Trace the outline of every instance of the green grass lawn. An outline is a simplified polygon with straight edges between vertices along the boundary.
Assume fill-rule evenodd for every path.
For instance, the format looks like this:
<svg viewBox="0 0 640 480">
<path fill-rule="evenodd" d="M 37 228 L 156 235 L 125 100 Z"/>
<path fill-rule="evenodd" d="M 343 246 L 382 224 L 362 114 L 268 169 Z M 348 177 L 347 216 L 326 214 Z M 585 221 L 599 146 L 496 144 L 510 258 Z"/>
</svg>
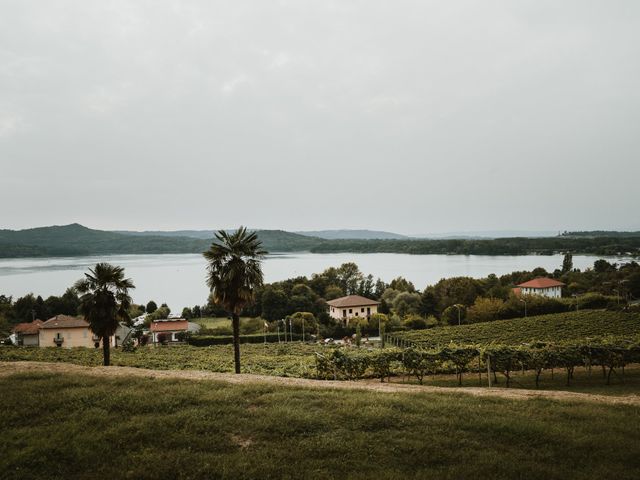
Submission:
<svg viewBox="0 0 640 480">
<path fill-rule="evenodd" d="M 200 324 L 204 328 L 208 328 L 231 327 L 231 319 L 224 317 L 204 317 L 198 318 L 191 319 L 192 322 Z"/>
<path fill-rule="evenodd" d="M 225 334 L 232 335 L 232 323 L 230 318 L 224 317 L 204 317 L 191 319 L 190 321 L 201 325 L 203 329 L 214 330 L 219 334 L 223 335 Z M 245 334 L 258 333 L 262 333 L 262 330 L 264 322 L 260 318 L 240 317 L 240 325 L 241 333 Z"/>
<path fill-rule="evenodd" d="M 456 479 L 637 479 L 640 474 L 640 408 L 588 403 L 553 402 L 548 400 L 506 400 L 450 394 L 387 394 L 359 391 L 311 390 L 262 384 L 235 385 L 204 381 L 157 380 L 126 377 L 111 378 L 30 373 L 0 378 L 3 412 L 0 424 L 0 479 L 72 479 L 76 478 L 187 479 L 347 479 L 443 478 Z"/>
<path fill-rule="evenodd" d="M 424 330 L 416 330 L 392 335 L 426 345 L 442 345 L 452 342 L 463 344 L 485 344 L 493 342 L 514 345 L 534 341 L 562 342 L 609 335 L 618 336 L 634 336 L 640 333 L 640 314 L 597 310 L 553 314 L 459 326 L 449 326 Z"/>
</svg>

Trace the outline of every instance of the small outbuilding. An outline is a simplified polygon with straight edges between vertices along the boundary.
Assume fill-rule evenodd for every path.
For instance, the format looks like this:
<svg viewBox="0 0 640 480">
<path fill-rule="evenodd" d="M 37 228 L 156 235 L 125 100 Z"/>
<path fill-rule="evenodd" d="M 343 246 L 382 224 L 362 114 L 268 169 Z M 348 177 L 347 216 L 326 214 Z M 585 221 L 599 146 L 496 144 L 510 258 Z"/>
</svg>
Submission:
<svg viewBox="0 0 640 480">
<path fill-rule="evenodd" d="M 39 332 L 40 328 L 44 322 L 36 319 L 32 322 L 22 323 L 17 324 L 12 331 L 13 332 L 16 344 L 20 346 L 39 346 Z"/>
</svg>

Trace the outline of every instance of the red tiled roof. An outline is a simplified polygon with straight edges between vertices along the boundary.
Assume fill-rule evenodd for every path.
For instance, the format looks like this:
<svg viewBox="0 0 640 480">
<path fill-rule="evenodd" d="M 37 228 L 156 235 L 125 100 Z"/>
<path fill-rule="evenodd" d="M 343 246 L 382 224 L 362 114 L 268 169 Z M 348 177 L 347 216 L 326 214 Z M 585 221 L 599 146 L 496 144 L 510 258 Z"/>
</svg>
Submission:
<svg viewBox="0 0 640 480">
<path fill-rule="evenodd" d="M 327 304 L 333 307 L 339 308 L 378 305 L 380 302 L 373 300 L 357 295 L 350 295 L 347 296 L 328 301 Z"/>
<path fill-rule="evenodd" d="M 152 322 L 149 329 L 153 332 L 174 331 L 188 331 L 188 321 L 184 319 L 178 319 L 174 320 L 168 319 L 170 320 L 156 321 Z"/>
<path fill-rule="evenodd" d="M 89 327 L 89 323 L 84 320 L 83 318 L 64 315 L 57 315 L 44 322 L 41 326 L 42 329 L 48 329 L 71 328 L 84 328 Z"/>
<path fill-rule="evenodd" d="M 549 278 L 544 277 L 540 277 L 529 281 L 516 286 L 523 288 L 543 288 L 560 287 L 565 285 L 565 284 L 556 280 Z"/>
<path fill-rule="evenodd" d="M 34 320 L 33 322 L 21 323 L 17 324 L 13 329 L 13 333 L 25 335 L 37 335 L 41 326 L 44 322 L 41 320 Z"/>
</svg>

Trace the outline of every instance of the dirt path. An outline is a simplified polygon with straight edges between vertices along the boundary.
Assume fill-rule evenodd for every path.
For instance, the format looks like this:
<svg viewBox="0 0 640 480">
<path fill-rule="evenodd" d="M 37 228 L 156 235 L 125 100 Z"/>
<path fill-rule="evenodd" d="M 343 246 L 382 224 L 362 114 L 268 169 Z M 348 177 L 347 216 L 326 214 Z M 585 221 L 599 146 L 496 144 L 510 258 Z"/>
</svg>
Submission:
<svg viewBox="0 0 640 480">
<path fill-rule="evenodd" d="M 563 401 L 584 401 L 611 404 L 619 404 L 640 406 L 640 395 L 616 396 L 560 391 L 471 387 L 444 387 L 381 383 L 377 380 L 352 382 L 342 381 L 328 381 L 247 374 L 237 375 L 233 374 L 191 370 L 153 370 L 129 367 L 89 367 L 66 363 L 57 363 L 21 361 L 19 362 L 0 362 L 0 377 L 19 373 L 34 372 L 81 374 L 96 376 L 154 378 L 221 381 L 233 384 L 264 383 L 283 386 L 326 389 L 363 390 L 387 393 L 405 392 L 410 393 L 430 393 L 463 394 L 481 397 L 495 397 L 519 400 L 538 398 Z"/>
</svg>

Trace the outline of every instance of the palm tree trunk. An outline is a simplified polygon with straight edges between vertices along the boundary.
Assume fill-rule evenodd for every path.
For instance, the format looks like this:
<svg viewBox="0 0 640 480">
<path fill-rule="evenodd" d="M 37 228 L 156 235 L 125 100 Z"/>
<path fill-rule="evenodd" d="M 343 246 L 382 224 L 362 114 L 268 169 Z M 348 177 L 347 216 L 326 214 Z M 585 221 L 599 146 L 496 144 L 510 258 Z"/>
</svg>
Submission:
<svg viewBox="0 0 640 480">
<path fill-rule="evenodd" d="M 103 344 L 103 365 L 105 366 L 109 366 L 110 364 L 110 350 L 109 337 L 107 336 L 103 336 L 102 340 Z"/>
<path fill-rule="evenodd" d="M 234 349 L 234 353 L 235 373 L 240 375 L 240 342 L 239 338 L 240 334 L 239 327 L 239 317 L 236 313 L 232 313 L 233 342 Z"/>
</svg>

